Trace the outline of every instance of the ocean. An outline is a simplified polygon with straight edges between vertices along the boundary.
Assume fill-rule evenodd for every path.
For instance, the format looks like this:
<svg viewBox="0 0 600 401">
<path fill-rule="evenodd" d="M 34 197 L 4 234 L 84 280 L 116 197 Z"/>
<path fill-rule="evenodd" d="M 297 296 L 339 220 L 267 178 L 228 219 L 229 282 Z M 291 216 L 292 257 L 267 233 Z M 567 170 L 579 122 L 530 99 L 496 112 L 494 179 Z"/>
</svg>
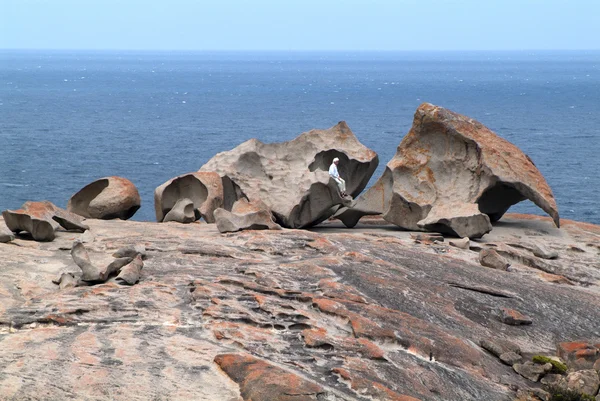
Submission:
<svg viewBox="0 0 600 401">
<path fill-rule="evenodd" d="M 63 208 L 72 194 L 97 178 L 113 175 L 129 178 L 139 189 L 143 204 L 133 220 L 154 221 L 153 189 L 175 176 L 197 170 L 216 153 L 231 149 L 251 137 L 270 142 L 289 140 L 312 128 L 329 128 L 344 119 L 362 143 L 379 153 L 380 165 L 371 182 L 379 177 L 405 134 L 409 131 L 416 107 L 423 102 L 429 102 L 475 118 L 528 154 L 548 181 L 556 197 L 561 217 L 600 224 L 600 51 L 554 52 L 395 52 L 383 53 L 199 52 L 17 51 L 1 50 L 0 55 L 0 209 L 18 209 L 26 200 L 49 200 Z M 528 200 L 509 209 L 513 212 L 544 214 Z"/>
</svg>

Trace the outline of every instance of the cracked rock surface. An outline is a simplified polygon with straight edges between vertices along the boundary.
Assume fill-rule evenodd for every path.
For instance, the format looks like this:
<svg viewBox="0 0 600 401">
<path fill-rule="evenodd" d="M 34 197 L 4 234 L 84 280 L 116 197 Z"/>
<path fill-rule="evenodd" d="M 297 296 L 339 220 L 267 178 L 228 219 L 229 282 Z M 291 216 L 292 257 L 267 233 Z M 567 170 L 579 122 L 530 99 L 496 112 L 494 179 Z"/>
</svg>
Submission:
<svg viewBox="0 0 600 401">
<path fill-rule="evenodd" d="M 220 234 L 215 225 L 193 223 L 185 225 L 113 220 L 88 220 L 93 236 L 84 244 L 95 264 L 105 266 L 125 249 L 145 249 L 143 273 L 136 286 L 119 285 L 115 280 L 90 286 L 60 288 L 51 282 L 60 273 L 67 284 L 69 272 L 78 269 L 70 254 L 73 243 L 84 234 L 57 231 L 55 241 L 42 243 L 19 238 L 0 246 L 0 398 L 12 400 L 42 399 L 123 400 L 167 399 L 172 400 L 426 400 L 513 400 L 518 390 L 531 387 L 531 383 L 494 355 L 519 350 L 528 355 L 535 353 L 553 354 L 558 344 L 584 339 L 590 344 L 600 344 L 600 247 L 600 226 L 563 221 L 560 231 L 546 218 L 506 214 L 492 233 L 462 249 L 437 241 L 420 241 L 380 219 L 367 220 L 349 232 L 338 222 L 327 222 L 309 231 L 288 229 Z M 489 269 L 478 264 L 478 247 L 505 246 L 503 256 L 511 261 L 511 271 Z M 508 325 L 497 319 L 500 308 L 513 309 L 532 319 L 529 325 Z M 555 260 L 540 259 L 528 249 L 511 247 L 519 243 L 536 243 L 559 254 Z M 562 345 L 562 349 L 579 351 L 580 347 Z"/>
</svg>

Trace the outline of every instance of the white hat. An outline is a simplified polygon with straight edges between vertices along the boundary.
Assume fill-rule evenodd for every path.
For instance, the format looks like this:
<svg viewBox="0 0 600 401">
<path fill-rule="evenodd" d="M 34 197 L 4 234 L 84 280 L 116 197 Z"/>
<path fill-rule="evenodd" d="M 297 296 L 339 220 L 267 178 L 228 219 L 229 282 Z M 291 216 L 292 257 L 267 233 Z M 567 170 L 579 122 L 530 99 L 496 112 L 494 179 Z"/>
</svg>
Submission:
<svg viewBox="0 0 600 401">
<path fill-rule="evenodd" d="M 333 162 L 339 162 L 339 158 L 335 157 L 333 160 Z"/>
</svg>

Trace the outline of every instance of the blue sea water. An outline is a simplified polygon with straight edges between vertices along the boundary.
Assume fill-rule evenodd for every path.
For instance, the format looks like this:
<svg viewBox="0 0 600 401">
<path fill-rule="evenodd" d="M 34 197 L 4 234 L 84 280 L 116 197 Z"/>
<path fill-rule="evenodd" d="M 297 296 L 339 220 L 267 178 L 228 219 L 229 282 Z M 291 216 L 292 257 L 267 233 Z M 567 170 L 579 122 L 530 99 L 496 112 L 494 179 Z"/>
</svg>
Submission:
<svg viewBox="0 0 600 401">
<path fill-rule="evenodd" d="M 64 208 L 70 196 L 92 180 L 113 174 L 131 179 L 139 189 L 143 203 L 134 220 L 154 220 L 153 191 L 159 185 L 179 174 L 197 170 L 217 152 L 228 150 L 253 136 L 265 142 L 284 141 L 312 128 L 327 128 L 344 119 L 360 140 L 379 154 L 381 164 L 371 183 L 380 175 L 411 125 L 415 109 L 423 102 L 430 102 L 479 120 L 528 154 L 549 182 L 558 202 L 561 217 L 600 224 L 600 52 L 508 52 L 298 53 L 211 53 L 53 52 L 0 50 L 0 209 L 15 209 L 28 200 L 49 200 Z M 533 203 L 523 202 L 510 211 L 543 214 Z"/>
</svg>

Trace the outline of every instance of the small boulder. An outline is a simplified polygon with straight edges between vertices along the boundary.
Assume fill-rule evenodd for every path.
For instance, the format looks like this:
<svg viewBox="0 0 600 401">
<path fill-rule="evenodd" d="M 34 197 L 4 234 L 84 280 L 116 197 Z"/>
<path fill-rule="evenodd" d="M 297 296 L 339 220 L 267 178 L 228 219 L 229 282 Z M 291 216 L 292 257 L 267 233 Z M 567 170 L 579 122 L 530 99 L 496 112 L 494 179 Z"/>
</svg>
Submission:
<svg viewBox="0 0 600 401">
<path fill-rule="evenodd" d="M 167 222 L 172 221 L 181 223 L 186 224 L 194 222 L 196 220 L 196 216 L 194 208 L 194 203 L 188 198 L 184 198 L 178 200 L 171 210 L 164 216 L 163 222 Z"/>
<path fill-rule="evenodd" d="M 274 230 L 280 230 L 281 228 L 278 224 L 274 222 L 271 212 L 267 209 L 265 205 L 258 202 L 248 202 L 244 200 L 239 200 L 233 205 L 232 212 L 222 209 L 216 209 L 215 214 L 216 222 L 218 230 L 222 233 L 239 231 L 244 230 L 263 230 L 267 229 Z"/>
<path fill-rule="evenodd" d="M 142 255 L 138 254 L 132 261 L 120 269 L 120 272 L 116 278 L 116 281 L 121 284 L 128 285 L 132 285 L 136 284 L 139 280 L 141 275 L 141 271 L 143 267 Z"/>
<path fill-rule="evenodd" d="M 500 355 L 499 359 L 504 363 L 509 366 L 513 366 L 514 364 L 519 363 L 522 361 L 522 356 L 516 353 L 511 351 L 512 352 L 506 352 Z"/>
<path fill-rule="evenodd" d="M 504 258 L 498 254 L 498 252 L 492 249 L 487 248 L 481 250 L 479 254 L 479 261 L 482 266 L 488 267 L 500 270 L 506 270 L 510 264 L 506 262 Z"/>
<path fill-rule="evenodd" d="M 7 228 L 4 223 L 0 223 L 0 243 L 6 243 L 11 241 L 15 238 L 13 234 Z"/>
<path fill-rule="evenodd" d="M 541 258 L 546 259 L 554 259 L 558 258 L 558 252 L 553 250 L 548 249 L 547 247 L 541 244 L 536 243 L 532 243 L 531 246 L 531 250 L 534 255 Z"/>
<path fill-rule="evenodd" d="M 569 373 L 566 379 L 567 384 L 567 388 L 570 390 L 589 395 L 594 396 L 597 394 L 600 387 L 600 379 L 597 372 L 594 370 L 582 370 Z"/>
<path fill-rule="evenodd" d="M 108 220 L 118 218 L 124 220 L 131 218 L 141 206 L 141 200 L 138 190 L 132 182 L 122 177 L 111 176 L 99 179 L 87 185 L 71 197 L 68 202 L 67 210 L 83 217 Z"/>
<path fill-rule="evenodd" d="M 532 320 L 528 317 L 517 311 L 513 309 L 505 308 L 500 309 L 500 320 L 504 323 L 510 325 L 516 326 L 521 325 L 528 325 L 532 324 Z"/>
<path fill-rule="evenodd" d="M 450 240 L 449 243 L 450 245 L 461 249 L 469 249 L 470 245 L 470 240 L 467 236 L 463 238 Z"/>
<path fill-rule="evenodd" d="M 513 365 L 513 368 L 517 373 L 531 381 L 536 382 L 543 376 L 552 369 L 552 365 L 550 363 L 543 365 L 539 365 L 529 361 L 522 364 L 518 363 Z"/>
<path fill-rule="evenodd" d="M 215 210 L 224 206 L 223 201 L 223 184 L 221 178 L 218 173 L 207 171 L 202 172 L 188 173 L 173 178 L 156 188 L 154 192 L 154 201 L 156 218 L 158 222 L 167 221 L 179 221 L 184 220 L 189 222 L 192 217 L 189 204 L 191 201 L 194 221 L 202 218 L 208 223 L 215 223 L 214 212 Z M 168 217 L 173 220 L 166 220 L 166 216 L 174 209 L 178 208 L 177 217 L 172 214 Z"/>
<path fill-rule="evenodd" d="M 58 282 L 60 290 L 61 289 L 72 288 L 77 286 L 78 282 L 78 281 L 73 274 L 69 273 L 62 273 L 60 277 Z"/>
<path fill-rule="evenodd" d="M 480 342 L 480 346 L 494 355 L 499 358 L 503 354 L 511 352 L 517 354 L 521 354 L 521 350 L 517 345 L 505 340 L 501 339 L 493 339 L 482 339 Z"/>
</svg>

